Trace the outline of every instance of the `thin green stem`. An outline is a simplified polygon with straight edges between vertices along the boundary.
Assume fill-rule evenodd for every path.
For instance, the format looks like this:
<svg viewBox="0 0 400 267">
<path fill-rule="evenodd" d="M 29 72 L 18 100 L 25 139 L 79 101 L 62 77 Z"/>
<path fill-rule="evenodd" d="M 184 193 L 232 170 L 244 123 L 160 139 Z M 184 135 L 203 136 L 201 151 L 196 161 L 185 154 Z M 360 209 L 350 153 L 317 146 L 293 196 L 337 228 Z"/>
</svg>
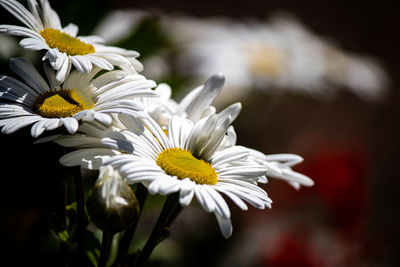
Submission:
<svg viewBox="0 0 400 267">
<path fill-rule="evenodd" d="M 140 267 L 144 265 L 148 260 L 155 247 L 166 238 L 169 234 L 169 228 L 170 226 L 179 214 L 182 208 L 178 201 L 178 192 L 167 197 L 155 226 L 152 231 L 149 238 L 140 254 L 136 263 L 136 267 Z"/>
<path fill-rule="evenodd" d="M 117 258 L 119 262 L 120 261 L 121 261 L 123 256 L 129 252 L 129 248 L 135 234 L 138 223 L 139 220 L 141 215 L 145 200 L 147 198 L 148 192 L 146 188 L 141 184 L 138 184 L 136 188 L 135 194 L 137 199 L 139 203 L 139 208 L 140 208 L 137 220 L 125 230 L 123 234 L 119 245 Z"/>
<path fill-rule="evenodd" d="M 110 253 L 112 245 L 113 237 L 114 237 L 114 233 L 109 231 L 103 231 L 102 241 L 100 255 L 98 265 L 98 267 L 106 267 Z"/>
<path fill-rule="evenodd" d="M 78 253 L 78 262 L 83 262 L 84 252 L 85 247 L 84 240 L 86 224 L 86 220 L 84 204 L 84 194 L 83 183 L 81 174 L 80 167 L 76 167 L 75 169 L 74 167 L 74 175 L 75 193 L 77 205 L 77 212 L 78 216 L 77 231 Z"/>
<path fill-rule="evenodd" d="M 59 200 L 58 215 L 60 218 L 62 222 L 64 229 L 67 230 L 68 228 L 68 222 L 67 209 L 66 209 L 68 202 L 68 197 L 67 199 L 68 191 L 68 180 L 66 176 L 71 177 L 65 174 L 69 172 L 64 172 L 65 167 L 60 167 L 59 180 L 59 189 L 60 193 Z M 64 265 L 65 267 L 69 266 L 70 262 L 69 248 L 69 244 L 68 241 L 61 241 L 60 246 L 62 256 Z"/>
</svg>

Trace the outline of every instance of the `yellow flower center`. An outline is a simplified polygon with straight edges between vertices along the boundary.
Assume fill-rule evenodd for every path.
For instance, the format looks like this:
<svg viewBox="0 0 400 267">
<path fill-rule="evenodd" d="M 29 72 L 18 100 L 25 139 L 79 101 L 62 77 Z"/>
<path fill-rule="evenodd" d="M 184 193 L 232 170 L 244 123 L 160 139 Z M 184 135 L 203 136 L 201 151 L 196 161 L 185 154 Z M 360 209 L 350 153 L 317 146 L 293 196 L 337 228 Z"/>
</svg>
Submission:
<svg viewBox="0 0 400 267">
<path fill-rule="evenodd" d="M 85 43 L 78 39 L 56 29 L 49 28 L 45 28 L 39 33 L 45 40 L 47 44 L 50 48 L 58 48 L 59 51 L 67 53 L 69 55 L 83 55 L 95 52 L 95 48 L 90 44 Z"/>
<path fill-rule="evenodd" d="M 176 176 L 181 179 L 189 178 L 190 179 L 198 184 L 205 184 L 214 185 L 218 182 L 217 174 L 214 168 L 207 162 L 201 159 L 198 159 L 193 156 L 190 151 L 188 151 L 178 148 L 171 148 L 163 151 L 158 155 L 156 163 L 168 174 L 171 175 Z"/>
<path fill-rule="evenodd" d="M 58 91 L 52 91 L 46 92 L 38 96 L 35 100 L 33 107 L 34 112 L 44 117 L 49 118 L 59 118 L 70 117 L 79 112 L 83 110 L 91 108 L 93 105 L 93 101 L 87 97 L 85 97 L 82 93 L 75 89 L 69 90 L 63 89 Z"/>
</svg>

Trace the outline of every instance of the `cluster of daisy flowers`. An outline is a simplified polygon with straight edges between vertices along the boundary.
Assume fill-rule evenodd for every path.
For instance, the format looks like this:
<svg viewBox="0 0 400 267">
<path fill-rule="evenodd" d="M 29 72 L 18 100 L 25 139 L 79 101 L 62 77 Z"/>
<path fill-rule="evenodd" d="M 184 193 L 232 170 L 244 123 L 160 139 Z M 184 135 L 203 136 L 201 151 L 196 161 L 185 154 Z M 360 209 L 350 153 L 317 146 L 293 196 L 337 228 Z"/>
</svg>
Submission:
<svg viewBox="0 0 400 267">
<path fill-rule="evenodd" d="M 236 144 L 236 134 L 232 125 L 242 108 L 240 103 L 235 103 L 218 112 L 212 103 L 224 87 L 225 79 L 223 73 L 215 73 L 201 86 L 191 91 L 178 103 L 171 98 L 171 88 L 166 84 L 158 84 L 139 74 L 143 67 L 136 58 L 139 54 L 135 51 L 104 45 L 99 36 L 78 36 L 78 26 L 70 24 L 63 28 L 57 14 L 46 0 L 28 0 L 28 9 L 15 0 L 0 0 L 0 4 L 26 26 L 0 25 L 0 32 L 24 37 L 20 42 L 21 47 L 43 53 L 43 71 L 39 70 L 26 58 L 15 58 L 10 60 L 10 68 L 19 78 L 0 75 L 0 125 L 2 133 L 11 134 L 24 127 L 30 126 L 32 137 L 42 137 L 36 142 L 54 142 L 58 145 L 74 149 L 59 160 L 63 166 L 99 170 L 98 179 L 87 202 L 86 207 L 92 222 L 103 231 L 103 242 L 111 242 L 107 235 L 123 231 L 137 223 L 143 206 L 143 199 L 137 199 L 130 185 L 137 185 L 136 190 L 168 196 L 158 220 L 146 244 L 137 257 L 137 267 L 144 264 L 181 209 L 190 205 L 195 198 L 205 211 L 214 214 L 223 236 L 227 238 L 232 235 L 231 213 L 228 204 L 230 200 L 242 210 L 248 210 L 248 204 L 259 209 L 270 208 L 272 201 L 260 184 L 266 183 L 268 177 L 284 180 L 295 188 L 314 185 L 311 179 L 293 170 L 292 166 L 302 161 L 302 157 L 291 154 L 278 154 L 270 155 Z M 99 266 L 107 262 L 107 253 L 100 255 Z"/>
</svg>

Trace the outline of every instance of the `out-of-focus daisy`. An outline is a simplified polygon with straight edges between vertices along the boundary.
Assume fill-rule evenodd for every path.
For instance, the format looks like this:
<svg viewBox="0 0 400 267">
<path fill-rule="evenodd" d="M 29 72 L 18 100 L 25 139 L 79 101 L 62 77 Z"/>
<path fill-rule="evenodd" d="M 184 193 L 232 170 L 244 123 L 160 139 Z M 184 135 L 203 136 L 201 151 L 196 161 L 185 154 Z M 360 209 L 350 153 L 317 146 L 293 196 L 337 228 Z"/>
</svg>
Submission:
<svg viewBox="0 0 400 267">
<path fill-rule="evenodd" d="M 57 14 L 51 7 L 47 0 L 40 0 L 40 7 L 35 0 L 28 0 L 29 11 L 18 2 L 14 0 L 1 0 L 0 4 L 7 10 L 23 23 L 26 27 L 11 25 L 0 25 L 0 33 L 6 33 L 26 37 L 20 41 L 20 45 L 26 49 L 35 50 L 47 50 L 43 60 L 48 59 L 52 67 L 57 71 L 56 76 L 56 80 L 60 82 L 64 81 L 71 69 L 72 64 L 80 71 L 84 73 L 89 73 L 95 65 L 103 69 L 112 70 L 115 65 L 119 66 L 123 65 L 129 67 L 133 72 L 142 70 L 142 66 L 140 62 L 135 59 L 140 55 L 135 51 L 131 51 L 116 47 L 102 45 L 103 40 L 97 36 L 77 36 L 78 32 L 78 25 L 70 24 L 63 28 Z"/>
<path fill-rule="evenodd" d="M 55 71 L 45 63 L 44 68 L 48 82 L 46 82 L 29 61 L 23 57 L 10 60 L 10 67 L 25 83 L 8 76 L 0 75 L 0 125 L 2 132 L 8 134 L 28 125 L 32 124 L 31 135 L 36 138 L 46 130 L 52 130 L 63 125 L 70 134 L 77 131 L 79 125 L 78 120 L 95 120 L 107 125 L 111 123 L 110 113 L 119 113 L 124 112 L 136 115 L 143 108 L 132 98 L 153 96 L 157 93 L 150 89 L 155 86 L 154 82 L 146 79 L 142 76 L 137 74 L 128 75 L 124 70 L 111 71 L 94 78 L 101 68 L 95 68 L 88 74 L 84 74 L 76 70 L 70 73 L 62 85 L 55 80 Z"/>
<path fill-rule="evenodd" d="M 229 207 L 220 193 L 224 194 L 245 211 L 248 207 L 243 200 L 260 209 L 270 206 L 271 202 L 264 190 L 256 185 L 256 181 L 266 173 L 267 169 L 264 165 L 255 163 L 242 166 L 230 163 L 244 159 L 252 152 L 243 147 L 235 146 L 224 149 L 218 149 L 221 142 L 231 122 L 230 109 L 218 113 L 202 119 L 195 123 L 189 120 L 174 116 L 170 119 L 167 136 L 159 124 L 149 117 L 138 121 L 132 117 L 125 117 L 125 125 L 127 129 L 118 133 L 104 132 L 93 126 L 85 128 L 86 136 L 70 136 L 60 137 L 56 142 L 65 146 L 74 146 L 82 149 L 70 153 L 61 158 L 60 163 L 69 166 L 80 165 L 89 166 L 97 166 L 99 158 L 106 159 L 104 152 L 102 155 L 98 152 L 108 147 L 115 152 L 109 152 L 108 159 L 103 163 L 113 165 L 129 183 L 144 183 L 152 194 L 158 193 L 164 195 L 179 192 L 179 201 L 182 206 L 189 206 L 194 196 L 204 209 L 215 214 L 222 233 L 226 237 L 230 237 L 232 230 Z M 97 137 L 98 145 L 94 146 Z"/>
<path fill-rule="evenodd" d="M 143 20 L 150 16 L 150 13 L 146 11 L 137 9 L 125 9 L 121 10 L 114 10 L 107 13 L 105 17 L 101 20 L 92 33 L 102 37 L 106 42 L 110 44 L 114 44 L 128 37 L 132 33 Z"/>
<path fill-rule="evenodd" d="M 377 61 L 369 57 L 356 55 L 343 50 L 332 43 L 316 35 L 292 15 L 275 15 L 268 22 L 254 21 L 235 21 L 227 19 L 198 19 L 187 17 L 165 17 L 163 25 L 171 38 L 179 48 L 178 60 L 178 68 L 184 73 L 196 76 L 202 79 L 207 76 L 210 71 L 223 71 L 227 77 L 229 90 L 225 90 L 218 101 L 229 102 L 245 95 L 253 88 L 265 91 L 280 89 L 296 91 L 318 96 L 331 96 L 339 87 L 349 89 L 364 99 L 369 100 L 379 99 L 385 91 L 388 81 L 387 75 Z"/>
</svg>

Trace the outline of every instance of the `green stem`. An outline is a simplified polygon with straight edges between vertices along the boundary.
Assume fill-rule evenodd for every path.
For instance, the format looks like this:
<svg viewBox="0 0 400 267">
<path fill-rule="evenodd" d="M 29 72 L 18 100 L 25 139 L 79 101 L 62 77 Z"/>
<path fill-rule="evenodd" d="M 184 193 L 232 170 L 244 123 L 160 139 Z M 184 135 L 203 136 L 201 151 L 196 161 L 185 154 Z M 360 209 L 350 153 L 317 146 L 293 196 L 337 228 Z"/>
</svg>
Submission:
<svg viewBox="0 0 400 267">
<path fill-rule="evenodd" d="M 135 194 L 137 199 L 139 203 L 139 208 L 140 208 L 137 220 L 125 230 L 123 234 L 119 245 L 117 258 L 119 262 L 120 260 L 121 262 L 123 256 L 127 254 L 129 252 L 129 248 L 135 233 L 143 208 L 144 203 L 146 198 L 148 194 L 146 187 L 141 184 L 138 184 L 136 188 Z"/>
<path fill-rule="evenodd" d="M 76 167 L 75 169 L 74 167 L 74 177 L 75 191 L 77 206 L 78 221 L 77 226 L 77 231 L 78 253 L 78 262 L 83 262 L 83 258 L 85 253 L 84 250 L 84 240 L 86 224 L 86 220 L 84 204 L 84 194 L 83 183 L 81 174 L 80 167 Z"/>
<path fill-rule="evenodd" d="M 103 231 L 102 241 L 100 255 L 98 265 L 98 267 L 106 267 L 112 245 L 113 237 L 114 237 L 114 233 L 109 231 Z"/>
<path fill-rule="evenodd" d="M 170 226 L 179 214 L 182 208 L 178 201 L 178 193 L 174 193 L 176 194 L 169 195 L 166 200 L 163 207 L 155 226 L 152 231 L 149 238 L 146 243 L 137 260 L 136 265 L 138 267 L 144 266 L 144 265 L 148 260 L 155 247 L 166 238 L 169 234 L 169 228 Z"/>
<path fill-rule="evenodd" d="M 61 167 L 61 172 L 59 176 L 60 177 L 59 182 L 59 190 L 60 190 L 58 214 L 61 219 L 64 229 L 68 230 L 68 222 L 67 209 L 66 209 L 68 202 L 67 196 L 68 194 L 68 181 L 67 176 L 69 177 L 71 176 L 66 175 L 67 171 L 64 171 L 66 167 Z M 69 266 L 70 262 L 69 247 L 69 243 L 66 241 L 61 241 L 60 246 L 61 251 L 64 264 L 65 267 Z"/>
</svg>

